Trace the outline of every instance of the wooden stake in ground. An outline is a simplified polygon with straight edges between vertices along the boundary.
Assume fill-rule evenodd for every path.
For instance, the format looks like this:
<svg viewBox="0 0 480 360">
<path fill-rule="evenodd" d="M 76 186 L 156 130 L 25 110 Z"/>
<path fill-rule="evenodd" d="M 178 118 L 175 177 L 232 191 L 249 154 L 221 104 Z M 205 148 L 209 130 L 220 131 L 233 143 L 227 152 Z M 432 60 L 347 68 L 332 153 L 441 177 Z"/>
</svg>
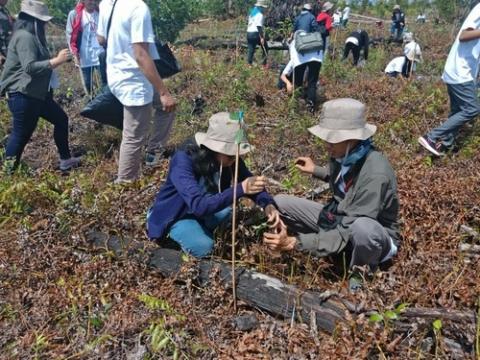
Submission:
<svg viewBox="0 0 480 360">
<path fill-rule="evenodd" d="M 239 124 L 239 128 L 237 132 L 235 140 L 236 146 L 235 165 L 235 169 L 233 183 L 233 189 L 232 222 L 232 268 L 231 272 L 232 276 L 232 289 L 234 312 L 237 312 L 236 282 L 235 272 L 236 252 L 236 226 L 237 204 L 237 189 L 238 181 L 239 165 L 240 147 L 241 143 L 245 141 L 246 135 L 244 127 L 244 123 L 243 112 L 241 111 L 235 114 L 231 114 L 231 120 L 237 120 Z"/>
</svg>

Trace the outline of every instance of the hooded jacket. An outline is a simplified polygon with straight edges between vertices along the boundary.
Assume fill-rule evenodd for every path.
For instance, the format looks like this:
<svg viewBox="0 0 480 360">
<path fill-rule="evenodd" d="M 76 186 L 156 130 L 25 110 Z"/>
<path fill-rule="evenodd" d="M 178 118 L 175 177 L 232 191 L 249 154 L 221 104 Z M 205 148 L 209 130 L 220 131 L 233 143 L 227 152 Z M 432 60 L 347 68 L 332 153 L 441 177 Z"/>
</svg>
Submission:
<svg viewBox="0 0 480 360">
<path fill-rule="evenodd" d="M 362 166 L 353 176 L 353 182 L 343 198 L 335 189 L 335 180 L 341 169 L 341 165 L 332 158 L 327 167 L 315 167 L 314 176 L 329 182 L 330 188 L 334 194 L 331 203 L 336 201 L 335 214 L 340 220 L 333 229 L 322 229 L 317 233 L 299 234 L 297 248 L 309 251 L 320 257 L 338 253 L 344 249 L 350 239 L 351 233 L 350 227 L 359 217 L 366 217 L 376 220 L 384 227 L 396 246 L 399 246 L 400 238 L 398 222 L 399 204 L 397 192 L 397 185 L 395 173 L 387 159 L 378 151 L 372 150 L 367 154 Z"/>
</svg>

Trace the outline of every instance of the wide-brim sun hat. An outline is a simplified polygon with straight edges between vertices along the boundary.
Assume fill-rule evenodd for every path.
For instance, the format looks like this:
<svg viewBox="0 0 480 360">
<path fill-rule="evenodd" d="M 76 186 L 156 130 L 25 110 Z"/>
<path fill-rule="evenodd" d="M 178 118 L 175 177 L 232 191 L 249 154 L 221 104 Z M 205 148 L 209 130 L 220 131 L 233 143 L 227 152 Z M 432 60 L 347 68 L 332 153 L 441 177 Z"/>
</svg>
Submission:
<svg viewBox="0 0 480 360">
<path fill-rule="evenodd" d="M 206 133 L 202 132 L 197 132 L 195 135 L 195 139 L 198 146 L 202 145 L 215 152 L 230 156 L 236 156 L 237 146 L 236 140 L 240 125 L 239 121 L 231 119 L 230 113 L 226 112 L 219 112 L 210 117 L 209 122 L 209 126 Z M 243 155 L 251 151 L 254 148 L 247 142 L 247 138 L 240 142 L 239 155 Z"/>
<path fill-rule="evenodd" d="M 311 11 L 312 9 L 312 5 L 310 3 L 306 3 L 303 5 L 303 9 L 306 10 Z"/>
<path fill-rule="evenodd" d="M 401 9 L 400 4 L 399 6 L 398 4 L 393 7 L 394 10 L 398 10 Z"/>
<path fill-rule="evenodd" d="M 53 17 L 49 15 L 48 7 L 43 1 L 35 0 L 22 0 L 21 5 L 20 14 L 24 13 L 42 21 L 46 22 L 50 21 Z"/>
<path fill-rule="evenodd" d="M 366 140 L 375 134 L 377 127 L 366 122 L 366 106 L 358 100 L 347 98 L 343 98 L 328 101 L 323 104 L 319 120 L 319 124 L 308 129 L 312 134 L 329 143 L 339 143 L 348 140 Z"/>
<path fill-rule="evenodd" d="M 323 4 L 322 9 L 322 11 L 327 12 L 325 11 L 330 11 L 334 6 L 333 4 L 327 1 L 327 2 Z"/>
<path fill-rule="evenodd" d="M 268 8 L 269 6 L 268 0 L 257 0 L 254 6 L 259 7 Z"/>
</svg>

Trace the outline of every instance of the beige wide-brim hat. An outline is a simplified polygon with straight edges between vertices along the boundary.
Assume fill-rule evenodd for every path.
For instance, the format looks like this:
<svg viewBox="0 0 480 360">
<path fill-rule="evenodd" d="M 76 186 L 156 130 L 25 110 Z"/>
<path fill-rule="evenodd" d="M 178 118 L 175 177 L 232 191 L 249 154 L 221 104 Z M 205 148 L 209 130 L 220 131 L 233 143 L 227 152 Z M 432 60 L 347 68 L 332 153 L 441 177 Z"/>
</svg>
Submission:
<svg viewBox="0 0 480 360">
<path fill-rule="evenodd" d="M 268 0 L 257 0 L 257 1 L 254 6 L 259 7 L 268 8 L 269 6 L 269 4 Z"/>
<path fill-rule="evenodd" d="M 229 112 L 221 112 L 213 115 L 209 120 L 209 126 L 206 133 L 198 132 L 195 135 L 196 144 L 200 146 L 202 145 L 215 152 L 231 156 L 235 156 L 237 151 L 236 136 L 240 128 L 239 121 L 231 119 Z M 246 139 L 244 139 L 240 144 L 240 149 L 239 154 L 243 155 L 251 151 L 254 148 L 248 143 Z"/>
<path fill-rule="evenodd" d="M 48 7 L 44 2 L 37 0 L 22 0 L 20 13 L 24 13 L 42 21 L 46 22 L 50 21 L 53 17 L 49 15 Z"/>
<path fill-rule="evenodd" d="M 322 11 L 327 12 L 325 11 L 330 11 L 334 6 L 333 4 L 327 1 L 327 2 L 323 4 L 322 9 Z"/>
<path fill-rule="evenodd" d="M 329 143 L 339 143 L 348 140 L 365 140 L 373 136 L 377 129 L 375 125 L 366 123 L 366 106 L 359 101 L 349 98 L 342 98 L 329 101 L 324 103 L 322 109 L 319 120 L 319 124 L 308 129 L 312 134 Z"/>
<path fill-rule="evenodd" d="M 401 9 L 400 4 L 399 6 L 398 4 L 393 7 L 394 10 L 398 10 Z"/>
<path fill-rule="evenodd" d="M 303 5 L 303 9 L 306 10 L 311 11 L 312 9 L 312 5 L 310 3 L 306 3 Z"/>
</svg>

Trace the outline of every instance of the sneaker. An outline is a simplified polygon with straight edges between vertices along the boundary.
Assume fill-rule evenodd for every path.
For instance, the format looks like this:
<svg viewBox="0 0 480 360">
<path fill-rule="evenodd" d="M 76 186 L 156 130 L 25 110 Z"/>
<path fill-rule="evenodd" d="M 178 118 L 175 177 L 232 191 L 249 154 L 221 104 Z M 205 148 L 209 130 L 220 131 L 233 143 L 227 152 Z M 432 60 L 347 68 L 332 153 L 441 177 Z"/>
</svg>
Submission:
<svg viewBox="0 0 480 360">
<path fill-rule="evenodd" d="M 436 156 L 441 156 L 445 155 L 443 151 L 443 147 L 441 143 L 436 143 L 429 139 L 428 136 L 425 135 L 418 138 L 418 140 L 419 144 Z"/>
<path fill-rule="evenodd" d="M 148 167 L 154 167 L 159 166 L 161 162 L 164 158 L 164 153 L 163 148 L 161 151 L 149 152 L 146 153 L 145 160 L 145 165 Z"/>
<path fill-rule="evenodd" d="M 81 162 L 81 157 L 71 157 L 71 158 L 63 160 L 62 158 L 60 161 L 60 166 L 59 166 L 61 171 L 66 171 L 70 170 L 79 166 Z"/>
</svg>

